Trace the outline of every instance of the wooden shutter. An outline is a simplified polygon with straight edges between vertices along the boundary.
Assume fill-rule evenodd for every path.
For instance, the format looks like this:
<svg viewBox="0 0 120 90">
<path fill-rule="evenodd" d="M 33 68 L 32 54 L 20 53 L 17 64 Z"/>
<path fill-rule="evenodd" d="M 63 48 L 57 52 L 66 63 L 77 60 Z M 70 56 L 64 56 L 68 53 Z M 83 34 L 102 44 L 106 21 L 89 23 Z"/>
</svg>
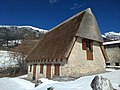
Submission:
<svg viewBox="0 0 120 90">
<path fill-rule="evenodd" d="M 87 60 L 93 60 L 93 52 L 92 52 L 89 50 L 85 51 L 87 52 Z"/>
<path fill-rule="evenodd" d="M 82 39 L 82 49 L 85 50 L 86 50 L 86 39 Z"/>
<path fill-rule="evenodd" d="M 33 80 L 35 80 L 36 76 L 36 64 L 34 64 L 33 73 Z"/>
<path fill-rule="evenodd" d="M 40 65 L 40 73 L 43 74 L 43 66 L 45 65 L 41 64 Z"/>
<path fill-rule="evenodd" d="M 60 64 L 55 64 L 55 75 L 58 76 L 60 75 Z"/>
<path fill-rule="evenodd" d="M 51 64 L 47 64 L 46 77 L 46 78 L 50 79 L 51 77 Z"/>
<path fill-rule="evenodd" d="M 93 52 L 93 42 L 92 40 L 90 44 L 91 46 L 91 52 Z"/>
</svg>

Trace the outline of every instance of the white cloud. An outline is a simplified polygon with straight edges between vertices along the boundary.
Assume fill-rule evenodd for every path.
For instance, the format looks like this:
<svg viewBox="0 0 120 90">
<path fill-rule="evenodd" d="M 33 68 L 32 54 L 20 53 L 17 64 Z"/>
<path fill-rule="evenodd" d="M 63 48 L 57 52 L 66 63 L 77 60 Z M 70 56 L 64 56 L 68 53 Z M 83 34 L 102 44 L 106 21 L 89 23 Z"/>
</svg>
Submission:
<svg viewBox="0 0 120 90">
<path fill-rule="evenodd" d="M 75 3 L 72 5 L 77 6 L 78 6 L 78 3 Z"/>
<path fill-rule="evenodd" d="M 70 9 L 72 10 L 76 8 L 77 7 L 71 7 Z"/>
<path fill-rule="evenodd" d="M 56 0 L 49 0 L 49 3 L 56 3 L 58 1 Z"/>
<path fill-rule="evenodd" d="M 74 3 L 72 7 L 70 8 L 71 10 L 80 8 L 81 7 L 86 4 L 82 3 L 84 4 Z"/>
</svg>

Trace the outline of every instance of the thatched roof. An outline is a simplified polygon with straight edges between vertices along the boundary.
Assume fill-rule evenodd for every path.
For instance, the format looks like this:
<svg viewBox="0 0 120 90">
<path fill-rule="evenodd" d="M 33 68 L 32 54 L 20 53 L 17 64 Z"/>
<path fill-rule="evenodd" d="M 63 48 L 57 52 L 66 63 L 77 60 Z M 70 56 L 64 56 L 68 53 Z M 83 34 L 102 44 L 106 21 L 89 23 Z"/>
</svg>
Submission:
<svg viewBox="0 0 120 90">
<path fill-rule="evenodd" d="M 81 12 L 75 15 L 69 19 L 55 27 L 48 32 L 42 39 L 42 40 L 39 41 L 37 45 L 34 49 L 28 56 L 26 60 L 26 61 L 30 62 L 35 60 L 36 61 L 42 60 L 57 59 L 62 59 L 67 58 L 70 52 L 74 42 L 76 36 L 77 38 L 78 36 L 90 39 L 95 40 L 99 42 L 101 42 L 103 41 L 101 36 L 100 33 L 97 23 L 93 14 L 92 14 L 90 9 L 88 9 L 86 10 Z M 96 35 L 92 35 L 92 33 L 94 34 Z"/>
</svg>

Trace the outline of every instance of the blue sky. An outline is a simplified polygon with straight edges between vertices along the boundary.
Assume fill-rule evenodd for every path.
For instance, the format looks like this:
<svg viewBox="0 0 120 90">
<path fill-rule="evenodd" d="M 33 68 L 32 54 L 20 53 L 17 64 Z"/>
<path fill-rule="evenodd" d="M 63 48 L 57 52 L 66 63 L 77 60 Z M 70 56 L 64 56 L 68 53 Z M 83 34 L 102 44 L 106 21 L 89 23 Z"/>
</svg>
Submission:
<svg viewBox="0 0 120 90">
<path fill-rule="evenodd" d="M 0 0 L 0 25 L 29 25 L 34 26 L 40 28 L 46 29 L 50 29 L 67 19 L 73 15 L 89 7 L 93 10 L 92 11 L 96 17 L 97 20 L 101 31 L 103 33 L 111 31 L 120 32 L 120 0 Z"/>
</svg>

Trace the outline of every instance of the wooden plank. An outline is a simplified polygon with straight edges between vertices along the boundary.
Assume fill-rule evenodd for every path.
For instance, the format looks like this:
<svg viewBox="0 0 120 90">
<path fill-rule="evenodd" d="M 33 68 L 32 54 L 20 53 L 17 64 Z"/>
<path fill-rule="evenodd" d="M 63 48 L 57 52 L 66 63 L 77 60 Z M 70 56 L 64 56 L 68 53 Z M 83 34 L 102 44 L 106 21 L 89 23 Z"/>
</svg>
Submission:
<svg viewBox="0 0 120 90">
<path fill-rule="evenodd" d="M 93 60 L 93 52 L 92 52 L 89 50 L 85 51 L 87 52 L 87 60 Z"/>
<path fill-rule="evenodd" d="M 86 38 L 82 39 L 82 49 L 85 50 L 86 50 L 86 39 L 84 39 Z"/>
<path fill-rule="evenodd" d="M 43 74 L 43 66 L 45 65 L 41 64 L 40 65 L 40 73 Z"/>
<path fill-rule="evenodd" d="M 36 76 L 36 64 L 34 64 L 33 73 L 33 80 L 35 80 Z"/>
<path fill-rule="evenodd" d="M 106 52 L 102 43 L 99 43 L 101 50 L 105 60 L 105 62 L 109 61 L 109 59 Z"/>
<path fill-rule="evenodd" d="M 46 78 L 50 79 L 51 77 L 51 64 L 47 64 L 46 77 Z"/>
<path fill-rule="evenodd" d="M 60 74 L 60 64 L 55 64 L 55 76 L 59 76 Z"/>
</svg>

